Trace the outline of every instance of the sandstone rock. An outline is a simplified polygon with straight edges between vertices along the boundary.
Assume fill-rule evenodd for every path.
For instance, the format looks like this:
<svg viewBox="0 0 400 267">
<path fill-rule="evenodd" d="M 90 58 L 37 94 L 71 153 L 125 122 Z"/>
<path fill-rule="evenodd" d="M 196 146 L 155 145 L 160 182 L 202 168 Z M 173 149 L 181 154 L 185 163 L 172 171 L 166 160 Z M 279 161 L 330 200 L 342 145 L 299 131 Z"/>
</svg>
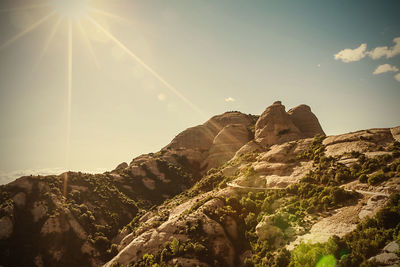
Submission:
<svg viewBox="0 0 400 267">
<path fill-rule="evenodd" d="M 60 216 L 51 217 L 46 220 L 41 229 L 41 234 L 45 234 L 43 235 L 54 233 L 60 233 L 68 231 L 70 228 L 69 224 L 59 215 Z"/>
<path fill-rule="evenodd" d="M 260 152 L 264 150 L 261 145 L 256 142 L 253 140 L 252 140 L 246 144 L 239 149 L 235 154 L 234 159 L 235 159 L 245 154 L 250 153 Z"/>
<path fill-rule="evenodd" d="M 206 167 L 207 170 L 219 166 L 233 157 L 238 149 L 248 142 L 251 138 L 250 132 L 246 126 L 241 124 L 231 124 L 224 127 L 213 140 L 213 144 L 210 148 L 209 155 L 205 162 Z"/>
<path fill-rule="evenodd" d="M 233 217 L 229 216 L 228 215 L 224 224 L 225 229 L 228 236 L 234 240 L 236 240 L 238 237 L 238 227 L 236 222 Z"/>
<path fill-rule="evenodd" d="M 280 163 L 284 163 L 288 161 L 296 159 L 296 155 L 293 152 L 293 150 L 296 145 L 295 143 L 289 142 L 291 143 L 287 143 L 279 145 L 273 145 L 270 149 L 270 150 L 266 152 L 261 154 L 261 161 Z"/>
<path fill-rule="evenodd" d="M 268 216 L 264 216 L 260 223 L 256 226 L 256 233 L 260 240 L 263 241 L 268 240 L 277 242 L 273 244 L 276 246 L 278 246 L 280 242 L 281 242 L 283 237 L 283 233 L 281 229 L 275 226 L 274 227 L 273 220 L 274 216 L 272 215 L 266 215 Z"/>
<path fill-rule="evenodd" d="M 336 156 L 355 151 L 359 152 L 364 153 L 371 150 L 377 150 L 381 146 L 385 147 L 393 142 L 394 140 L 390 129 L 384 128 L 382 129 L 373 129 L 365 130 L 334 136 L 329 136 L 323 140 L 323 144 L 326 148 L 325 152 L 326 156 Z"/>
<path fill-rule="evenodd" d="M 383 248 L 383 251 L 390 253 L 396 253 L 400 248 L 399 244 L 395 241 L 392 241 Z"/>
<path fill-rule="evenodd" d="M 231 124 L 238 124 L 246 126 L 246 127 L 251 125 L 254 123 L 252 118 L 248 115 L 244 114 L 240 112 L 225 112 L 225 113 L 213 117 L 205 123 L 204 122 L 204 126 L 205 126 L 211 130 L 214 134 L 215 136 L 221 130 L 225 127 Z"/>
<path fill-rule="evenodd" d="M 9 238 L 13 232 L 13 223 L 10 217 L 9 216 L 5 216 L 1 218 L 0 219 L 0 240 Z"/>
<path fill-rule="evenodd" d="M 333 136 L 329 136 L 324 139 L 323 143 L 326 147 L 334 144 L 352 142 L 360 141 L 360 140 L 378 145 L 382 145 L 393 141 L 393 137 L 390 129 L 386 128 L 382 128 L 378 129 L 363 130 L 350 133 Z"/>
<path fill-rule="evenodd" d="M 131 172 L 133 176 L 137 176 L 142 177 L 146 175 L 146 173 L 141 167 L 134 165 L 132 166 L 131 167 Z"/>
<path fill-rule="evenodd" d="M 226 236 L 223 236 L 219 237 L 214 237 L 212 241 L 214 253 L 217 257 L 224 259 L 228 266 L 234 266 L 235 252 L 235 251 L 232 244 Z"/>
<path fill-rule="evenodd" d="M 24 192 L 20 192 L 18 193 L 12 198 L 15 204 L 18 208 L 23 208 L 25 206 L 26 202 L 26 194 Z"/>
<path fill-rule="evenodd" d="M 269 176 L 270 175 L 276 175 L 281 176 L 290 175 L 293 171 L 294 164 L 277 163 L 261 162 L 257 162 L 252 165 L 254 169 L 257 173 Z"/>
<path fill-rule="evenodd" d="M 369 259 L 369 261 L 374 261 L 379 264 L 381 265 L 385 265 L 385 266 L 394 264 L 399 263 L 400 260 L 398 256 L 394 253 L 384 253 L 377 255 Z"/>
<path fill-rule="evenodd" d="M 150 190 L 155 190 L 155 182 L 154 180 L 147 177 L 143 177 L 145 178 L 142 178 L 142 182 L 146 188 L 147 187 Z"/>
<path fill-rule="evenodd" d="M 325 135 L 325 134 L 316 116 L 311 112 L 311 108 L 309 106 L 305 105 L 300 105 L 296 107 L 289 110 L 288 113 L 292 121 L 302 134 L 303 139 L 304 138 L 309 138 L 313 137 L 318 134 L 320 134 Z"/>
<path fill-rule="evenodd" d="M 299 139 L 302 137 L 300 130 L 296 127 L 285 110 L 285 106 L 283 106 L 279 100 L 272 105 L 267 108 L 261 115 L 256 123 L 255 130 L 255 140 L 262 145 L 267 146 L 277 144 L 294 140 Z"/>
<path fill-rule="evenodd" d="M 37 201 L 33 203 L 33 207 L 31 211 L 33 218 L 34 222 L 36 222 L 38 221 L 45 216 L 48 210 L 48 209 L 44 202 L 42 201 Z"/>
<path fill-rule="evenodd" d="M 167 149 L 176 149 L 180 148 L 182 149 L 189 148 L 201 150 L 207 150 L 211 147 L 213 140 L 216 134 L 207 127 L 203 125 L 199 125 L 188 129 L 182 132 L 175 137 L 167 147 Z"/>
<path fill-rule="evenodd" d="M 390 130 L 392 134 L 393 138 L 399 142 L 400 142 L 400 126 L 392 128 Z"/>
<path fill-rule="evenodd" d="M 87 235 L 84 229 L 83 228 L 75 218 L 69 210 L 66 210 L 66 215 L 68 219 L 68 223 L 74 231 L 77 236 L 78 237 L 83 240 L 85 240 L 87 239 Z"/>
<path fill-rule="evenodd" d="M 22 177 L 17 179 L 13 182 L 9 183 L 10 186 L 15 187 L 13 186 L 18 187 L 22 189 L 27 193 L 30 193 L 32 189 L 32 182 L 30 181 L 30 177 Z"/>
<path fill-rule="evenodd" d="M 114 170 L 115 171 L 124 169 L 128 167 L 128 164 L 125 162 L 123 162 L 119 164 Z"/>
<path fill-rule="evenodd" d="M 386 202 L 388 198 L 388 197 L 377 195 L 369 198 L 366 204 L 367 205 L 364 205 L 358 215 L 359 218 L 362 219 L 368 216 L 371 217 L 373 217 L 378 211 L 378 210 L 382 208 Z"/>
</svg>

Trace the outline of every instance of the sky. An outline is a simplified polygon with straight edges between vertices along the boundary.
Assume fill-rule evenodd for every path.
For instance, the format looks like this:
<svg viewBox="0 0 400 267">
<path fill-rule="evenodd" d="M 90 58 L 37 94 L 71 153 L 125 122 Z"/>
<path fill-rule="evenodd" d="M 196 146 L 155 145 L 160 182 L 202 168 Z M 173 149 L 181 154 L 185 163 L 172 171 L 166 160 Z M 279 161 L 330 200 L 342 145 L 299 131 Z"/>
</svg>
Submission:
<svg viewBox="0 0 400 267">
<path fill-rule="evenodd" d="M 309 105 L 318 118 L 327 135 L 341 134 L 362 129 L 400 126 L 400 36 L 399 1 L 312 1 L 174 0 L 90 0 L 83 9 L 73 0 L 0 0 L 0 184 L 24 174 L 61 172 L 66 169 L 99 172 L 112 169 L 122 162 L 129 162 L 138 155 L 157 151 L 169 143 L 173 137 L 185 129 L 202 123 L 212 116 L 227 111 L 237 110 L 245 113 L 260 114 L 274 101 L 279 100 L 289 109 L 301 104 Z"/>
</svg>

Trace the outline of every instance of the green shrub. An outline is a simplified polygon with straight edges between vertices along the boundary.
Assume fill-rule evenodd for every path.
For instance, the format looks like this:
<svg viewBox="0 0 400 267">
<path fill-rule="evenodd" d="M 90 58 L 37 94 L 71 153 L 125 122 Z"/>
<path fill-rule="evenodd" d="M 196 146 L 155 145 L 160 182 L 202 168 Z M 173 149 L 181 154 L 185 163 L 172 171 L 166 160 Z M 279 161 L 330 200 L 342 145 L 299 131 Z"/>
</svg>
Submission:
<svg viewBox="0 0 400 267">
<path fill-rule="evenodd" d="M 368 178 L 366 174 L 361 174 L 358 179 L 361 183 L 367 183 L 368 182 Z"/>
<path fill-rule="evenodd" d="M 380 172 L 376 173 L 372 175 L 368 178 L 368 184 L 372 185 L 376 185 L 388 179 L 388 178 L 383 172 Z"/>
<path fill-rule="evenodd" d="M 331 239 L 325 243 L 317 243 L 313 244 L 307 243 L 301 243 L 297 246 L 294 249 L 291 253 L 291 262 L 289 266 L 300 267 L 315 267 L 320 260 L 325 256 L 330 255 L 334 255 L 338 247 L 336 243 Z"/>
</svg>

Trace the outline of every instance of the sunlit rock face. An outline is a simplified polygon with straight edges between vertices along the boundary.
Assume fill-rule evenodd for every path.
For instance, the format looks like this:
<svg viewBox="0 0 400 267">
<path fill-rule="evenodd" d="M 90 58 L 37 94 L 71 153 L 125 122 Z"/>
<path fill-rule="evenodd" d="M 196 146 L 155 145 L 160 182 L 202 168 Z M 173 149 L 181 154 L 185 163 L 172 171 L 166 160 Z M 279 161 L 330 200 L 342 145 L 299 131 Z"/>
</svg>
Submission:
<svg viewBox="0 0 400 267">
<path fill-rule="evenodd" d="M 255 133 L 255 140 L 263 146 L 268 146 L 276 144 L 280 144 L 286 142 L 315 136 L 317 134 L 324 134 L 324 133 L 315 115 L 311 111 L 310 107 L 306 105 L 301 105 L 292 109 L 288 112 L 285 111 L 285 107 L 280 101 L 276 101 L 273 105 L 269 106 L 261 115 L 256 124 Z"/>
<path fill-rule="evenodd" d="M 222 164 L 230 159 L 235 155 L 236 151 L 252 139 L 252 137 L 248 127 L 242 124 L 230 124 L 222 129 L 215 138 L 209 152 L 209 156 L 207 158 L 205 163 L 208 169 L 220 166 Z"/>
<path fill-rule="evenodd" d="M 301 133 L 303 138 L 308 138 L 313 137 L 318 134 L 322 134 L 325 135 L 325 134 L 317 118 L 312 112 L 310 107 L 306 105 L 303 104 L 291 109 L 287 112 L 295 126 L 299 129 Z"/>
<path fill-rule="evenodd" d="M 255 121 L 252 116 L 238 112 L 227 112 L 220 115 L 214 116 L 202 125 L 190 128 L 177 135 L 164 149 L 167 151 L 166 155 L 173 153 L 183 156 L 202 167 L 203 172 L 215 167 L 219 166 L 233 157 L 238 149 L 254 138 L 249 129 L 254 125 Z"/>
<path fill-rule="evenodd" d="M 256 124 L 255 135 L 255 140 L 262 145 L 267 146 L 281 143 L 294 140 L 301 138 L 301 132 L 294 124 L 291 120 L 289 115 L 286 113 L 284 104 L 283 106 L 279 100 L 272 105 L 268 107 L 261 115 Z"/>
</svg>

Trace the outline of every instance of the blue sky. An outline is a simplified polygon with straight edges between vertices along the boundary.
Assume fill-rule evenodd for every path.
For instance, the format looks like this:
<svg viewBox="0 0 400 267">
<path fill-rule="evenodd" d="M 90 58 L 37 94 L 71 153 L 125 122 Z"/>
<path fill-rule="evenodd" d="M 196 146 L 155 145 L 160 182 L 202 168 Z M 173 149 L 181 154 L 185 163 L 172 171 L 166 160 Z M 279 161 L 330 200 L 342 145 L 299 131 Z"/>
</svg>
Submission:
<svg viewBox="0 0 400 267">
<path fill-rule="evenodd" d="M 119 18 L 97 14 L 90 14 L 100 25 L 117 39 L 117 43 L 84 18 L 81 22 L 96 58 L 96 62 L 76 21 L 72 27 L 72 86 L 69 160 L 66 160 L 68 128 L 68 92 L 67 88 L 68 58 L 68 26 L 65 20 L 61 22 L 44 55 L 40 57 L 52 29 L 57 22 L 59 13 L 9 45 L 1 47 L 10 39 L 52 11 L 49 7 L 26 10 L 6 10 L 46 2 L 37 0 L 0 0 L 0 124 L 0 174 L 27 169 L 31 171 L 52 168 L 82 170 L 109 169 L 140 154 L 159 150 L 183 129 L 202 123 L 213 115 L 230 110 L 238 110 L 246 113 L 259 114 L 275 100 L 281 100 L 288 109 L 303 103 L 310 105 L 328 135 L 376 127 L 391 127 L 400 125 L 400 82 L 393 78 L 399 71 L 390 71 L 373 75 L 379 65 L 389 64 L 392 70 L 400 67 L 400 55 L 393 53 L 373 60 L 369 54 L 374 48 L 387 46 L 387 52 L 395 46 L 393 39 L 400 36 L 399 1 L 238 1 L 151 0 L 143 1 L 118 0 L 112 1 L 92 1 L 91 6 L 119 16 Z M 189 105 L 127 53 L 126 48 L 137 56 L 189 101 Z M 345 49 L 349 49 L 347 56 L 360 56 L 359 60 L 345 63 L 342 57 L 334 57 Z M 358 53 L 353 50 L 366 43 L 366 50 Z"/>
</svg>

